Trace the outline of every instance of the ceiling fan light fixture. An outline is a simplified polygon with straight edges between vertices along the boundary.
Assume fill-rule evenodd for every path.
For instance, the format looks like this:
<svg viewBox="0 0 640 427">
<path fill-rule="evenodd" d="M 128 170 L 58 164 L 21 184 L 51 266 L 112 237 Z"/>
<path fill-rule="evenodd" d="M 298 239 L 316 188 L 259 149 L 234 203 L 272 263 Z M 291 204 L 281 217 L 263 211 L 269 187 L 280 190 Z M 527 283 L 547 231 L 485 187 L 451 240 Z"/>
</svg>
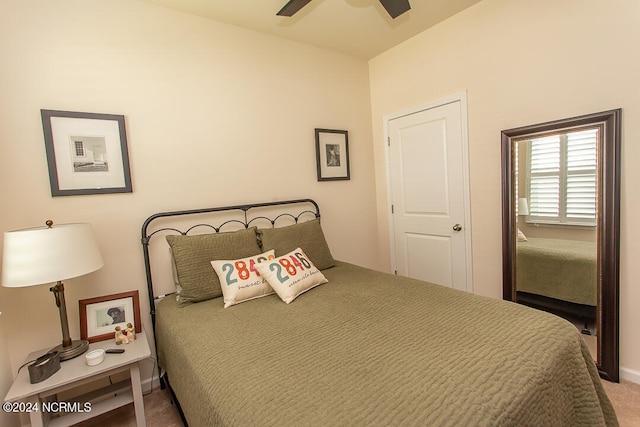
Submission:
<svg viewBox="0 0 640 427">
<path fill-rule="evenodd" d="M 285 5 L 277 14 L 279 16 L 284 16 L 291 17 L 312 0 L 289 0 Z"/>
<path fill-rule="evenodd" d="M 411 7 L 408 0 L 379 0 L 382 5 L 393 20 L 394 19 L 411 9 Z M 312 0 L 289 0 L 281 10 L 275 15 L 282 16 L 291 17 L 310 2 Z"/>
<path fill-rule="evenodd" d="M 391 17 L 393 20 L 397 17 L 410 10 L 411 8 L 409 0 L 379 0 L 382 5 Z"/>
</svg>

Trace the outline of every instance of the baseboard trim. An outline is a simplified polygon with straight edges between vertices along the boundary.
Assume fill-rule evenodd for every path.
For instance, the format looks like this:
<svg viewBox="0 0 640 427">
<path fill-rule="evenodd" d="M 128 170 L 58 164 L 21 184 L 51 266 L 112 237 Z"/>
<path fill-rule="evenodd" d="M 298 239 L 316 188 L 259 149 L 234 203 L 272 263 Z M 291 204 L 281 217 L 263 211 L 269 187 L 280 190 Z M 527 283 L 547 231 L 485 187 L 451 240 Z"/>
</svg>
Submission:
<svg viewBox="0 0 640 427">
<path fill-rule="evenodd" d="M 640 372 L 628 368 L 620 367 L 620 377 L 625 380 L 638 384 L 640 384 Z"/>
<path fill-rule="evenodd" d="M 158 376 L 154 375 L 153 377 L 142 380 L 141 382 L 143 393 L 144 394 L 150 393 L 151 392 L 156 389 L 160 389 L 160 381 Z"/>
</svg>

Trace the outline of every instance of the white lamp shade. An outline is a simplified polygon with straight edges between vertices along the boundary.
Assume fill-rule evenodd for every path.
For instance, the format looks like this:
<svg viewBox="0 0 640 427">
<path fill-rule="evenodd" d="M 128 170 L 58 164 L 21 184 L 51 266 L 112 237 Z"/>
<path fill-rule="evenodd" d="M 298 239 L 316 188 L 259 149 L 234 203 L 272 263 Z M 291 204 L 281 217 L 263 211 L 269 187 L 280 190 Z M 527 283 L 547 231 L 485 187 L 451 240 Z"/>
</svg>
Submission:
<svg viewBox="0 0 640 427">
<path fill-rule="evenodd" d="M 73 224 L 54 225 L 50 227 L 42 227 L 6 232 L 4 234 L 2 273 L 2 286 L 9 287 L 21 287 L 52 283 L 84 275 L 100 269 L 104 264 L 90 224 L 79 223 Z"/>
<path fill-rule="evenodd" d="M 524 216 L 529 215 L 528 199 L 524 198 L 519 198 L 518 201 L 518 215 Z"/>
</svg>

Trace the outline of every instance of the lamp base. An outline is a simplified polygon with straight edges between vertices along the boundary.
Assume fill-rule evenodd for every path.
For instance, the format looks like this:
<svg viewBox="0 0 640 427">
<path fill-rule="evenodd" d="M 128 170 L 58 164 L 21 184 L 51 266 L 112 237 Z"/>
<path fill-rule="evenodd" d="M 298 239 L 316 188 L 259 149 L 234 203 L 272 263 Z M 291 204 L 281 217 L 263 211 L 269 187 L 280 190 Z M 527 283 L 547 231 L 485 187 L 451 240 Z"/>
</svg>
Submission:
<svg viewBox="0 0 640 427">
<path fill-rule="evenodd" d="M 88 350 L 89 345 L 88 341 L 84 340 L 73 340 L 70 346 L 65 347 L 61 344 L 51 349 L 50 351 L 57 351 L 60 357 L 60 361 L 68 360 L 76 357 L 82 354 Z"/>
</svg>

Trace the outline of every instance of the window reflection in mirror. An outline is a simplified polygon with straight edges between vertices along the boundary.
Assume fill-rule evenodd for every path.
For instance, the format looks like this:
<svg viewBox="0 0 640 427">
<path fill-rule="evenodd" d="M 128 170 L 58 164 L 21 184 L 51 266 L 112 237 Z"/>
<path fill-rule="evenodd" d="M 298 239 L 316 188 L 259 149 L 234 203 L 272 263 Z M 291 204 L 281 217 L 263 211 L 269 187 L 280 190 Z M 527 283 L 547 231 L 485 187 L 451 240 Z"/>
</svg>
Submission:
<svg viewBox="0 0 640 427">
<path fill-rule="evenodd" d="M 533 139 L 525 143 L 526 167 L 525 181 L 529 212 L 526 218 L 527 223 L 567 225 L 584 225 L 595 227 L 596 223 L 597 167 L 597 151 L 598 129 L 588 129 Z"/>
<path fill-rule="evenodd" d="M 599 128 L 582 128 L 518 141 L 514 146 L 515 220 L 517 227 L 516 260 L 516 297 L 519 302 L 553 312 L 564 317 L 581 330 L 594 358 L 597 358 L 597 194 L 598 188 L 597 171 Z"/>
</svg>

